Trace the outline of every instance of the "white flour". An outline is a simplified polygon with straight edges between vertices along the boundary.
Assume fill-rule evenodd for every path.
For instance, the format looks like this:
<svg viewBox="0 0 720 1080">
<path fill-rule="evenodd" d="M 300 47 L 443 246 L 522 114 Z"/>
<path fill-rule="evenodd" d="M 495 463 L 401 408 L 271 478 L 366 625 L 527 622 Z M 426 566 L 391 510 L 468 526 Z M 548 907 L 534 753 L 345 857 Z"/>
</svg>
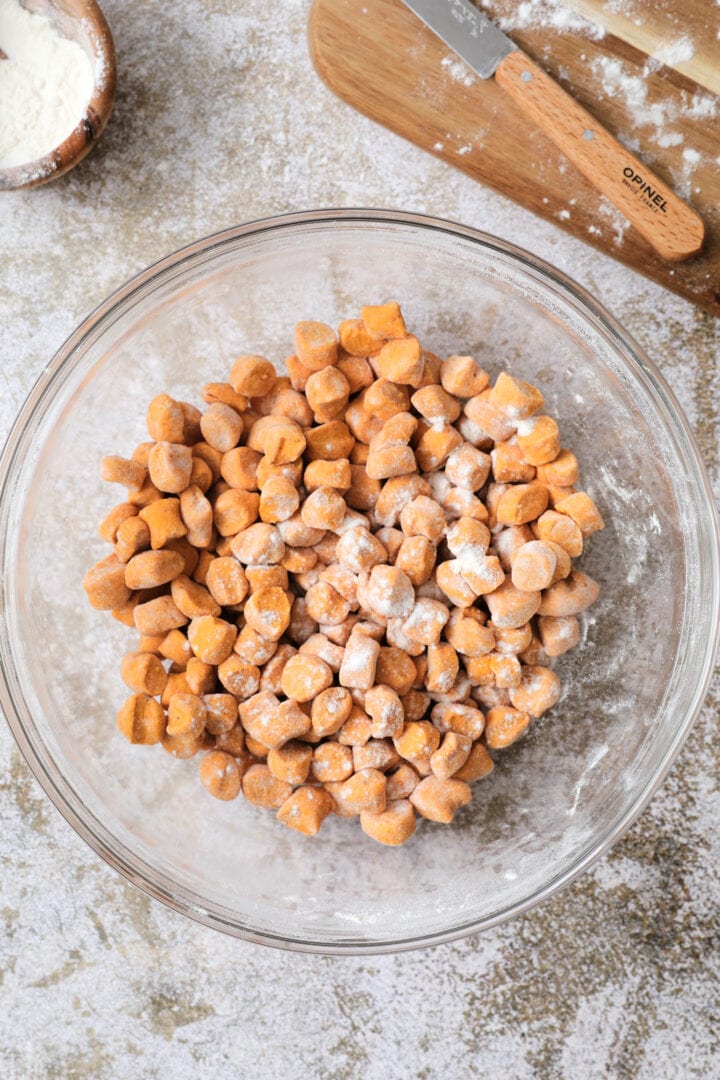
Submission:
<svg viewBox="0 0 720 1080">
<path fill-rule="evenodd" d="M 650 100 L 647 78 L 652 69 L 647 63 L 641 74 L 617 57 L 601 56 L 592 62 L 592 71 L 602 79 L 602 91 L 608 98 L 619 98 L 629 113 L 634 127 L 655 127 L 661 136 L 666 134 L 668 124 L 681 119 L 710 120 L 716 117 L 718 108 L 717 100 L 713 95 L 700 92 L 690 95 L 684 92 L 679 99 L 670 96 L 654 102 Z"/>
<path fill-rule="evenodd" d="M 695 54 L 695 47 L 693 43 L 686 35 L 674 41 L 671 41 L 665 44 L 660 48 L 654 51 L 653 57 L 662 63 L 670 66 L 674 66 L 680 63 L 686 63 L 690 61 Z"/>
<path fill-rule="evenodd" d="M 607 31 L 602 26 L 586 18 L 582 15 L 570 9 L 558 0 L 523 0 L 512 13 L 511 17 L 499 17 L 490 13 L 502 30 L 510 31 L 527 28 L 547 27 L 561 33 L 579 32 L 593 40 L 601 40 Z M 487 0 L 482 0 L 482 7 L 491 7 Z"/>
<path fill-rule="evenodd" d="M 453 80 L 459 82 L 468 87 L 473 85 L 476 80 L 476 76 L 472 69 L 463 62 L 454 52 L 442 58 L 441 64 Z"/>
<path fill-rule="evenodd" d="M 93 63 L 80 45 L 60 36 L 48 18 L 26 11 L 17 0 L 0 0 L 0 48 L 9 59 L 0 59 L 0 168 L 16 167 L 36 161 L 57 147 L 69 136 L 85 114 L 94 86 Z"/>
</svg>

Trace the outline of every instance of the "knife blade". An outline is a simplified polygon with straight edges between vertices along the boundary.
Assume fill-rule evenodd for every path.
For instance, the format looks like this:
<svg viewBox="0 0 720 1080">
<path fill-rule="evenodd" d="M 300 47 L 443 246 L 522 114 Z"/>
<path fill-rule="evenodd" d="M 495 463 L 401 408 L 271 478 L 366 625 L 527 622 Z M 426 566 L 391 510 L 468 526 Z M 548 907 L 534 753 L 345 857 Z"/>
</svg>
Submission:
<svg viewBox="0 0 720 1080">
<path fill-rule="evenodd" d="M 685 260 L 698 254 L 704 242 L 704 225 L 701 218 L 643 163 L 616 139 L 585 109 L 569 95 L 483 13 L 467 0 L 403 0 L 404 5 L 483 79 L 493 78 L 530 120 L 548 136 L 595 188 L 613 203 L 663 259 L 670 262 Z"/>
<path fill-rule="evenodd" d="M 493 22 L 466 0 L 405 0 L 406 5 L 447 45 L 463 59 L 483 79 L 491 77 L 504 57 L 519 48 Z"/>
</svg>

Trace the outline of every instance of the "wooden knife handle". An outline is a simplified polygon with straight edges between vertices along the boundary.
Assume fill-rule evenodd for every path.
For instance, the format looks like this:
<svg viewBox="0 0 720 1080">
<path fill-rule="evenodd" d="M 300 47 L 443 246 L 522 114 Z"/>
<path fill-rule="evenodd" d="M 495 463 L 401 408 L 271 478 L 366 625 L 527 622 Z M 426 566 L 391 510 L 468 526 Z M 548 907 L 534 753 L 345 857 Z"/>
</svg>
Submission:
<svg viewBox="0 0 720 1080">
<path fill-rule="evenodd" d="M 700 252 L 704 237 L 704 225 L 701 218 L 620 143 L 590 114 L 522 51 L 514 51 L 504 58 L 495 72 L 495 79 L 523 111 L 558 147 L 596 188 L 610 200 L 652 246 L 664 260 L 672 262 L 688 259 Z"/>
</svg>

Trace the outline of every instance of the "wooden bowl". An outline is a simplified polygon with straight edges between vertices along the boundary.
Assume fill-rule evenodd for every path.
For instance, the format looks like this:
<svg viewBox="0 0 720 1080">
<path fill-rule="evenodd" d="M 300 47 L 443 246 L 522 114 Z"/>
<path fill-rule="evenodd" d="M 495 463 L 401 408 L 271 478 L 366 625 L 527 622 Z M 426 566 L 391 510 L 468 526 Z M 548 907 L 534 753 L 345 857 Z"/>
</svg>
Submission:
<svg viewBox="0 0 720 1080">
<path fill-rule="evenodd" d="M 85 114 L 71 134 L 56 148 L 38 160 L 0 170 L 0 190 L 12 190 L 39 186 L 59 177 L 75 166 L 91 149 L 102 133 L 112 111 L 115 98 L 117 75 L 115 48 L 110 30 L 104 15 L 96 0 L 23 0 L 23 6 L 31 11 L 49 17 L 61 35 L 77 42 L 90 57 L 95 75 L 95 86 Z"/>
</svg>

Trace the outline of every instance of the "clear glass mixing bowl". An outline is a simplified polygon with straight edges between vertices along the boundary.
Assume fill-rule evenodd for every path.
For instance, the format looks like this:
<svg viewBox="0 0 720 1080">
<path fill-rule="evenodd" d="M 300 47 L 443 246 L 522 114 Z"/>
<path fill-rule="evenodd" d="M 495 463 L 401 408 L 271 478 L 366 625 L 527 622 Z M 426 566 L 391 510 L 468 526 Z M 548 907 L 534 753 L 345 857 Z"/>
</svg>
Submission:
<svg viewBox="0 0 720 1080">
<path fill-rule="evenodd" d="M 661 375 L 609 315 L 577 285 L 524 251 L 486 235 L 438 220 L 378 211 L 328 211 L 274 219 L 236 228 L 192 245 L 145 271 L 100 306 L 66 342 L 30 395 L 1 456 L 0 532 L 2 580 L 0 699 L 22 751 L 52 801 L 85 840 L 128 879 L 180 912 L 239 937 L 290 948 L 339 953 L 403 949 L 463 936 L 525 911 L 572 879 L 618 838 L 649 800 L 687 735 L 708 686 L 718 633 L 718 532 L 711 491 L 689 428 Z M 193 400 L 204 381 L 223 379 L 235 354 L 248 351 L 280 359 L 291 350 L 291 326 L 300 317 L 332 322 L 391 296 L 401 301 L 411 328 L 436 353 L 470 352 L 492 371 L 503 365 L 539 384 L 582 466 L 584 485 L 601 506 L 608 527 L 592 539 L 581 566 L 603 584 L 601 598 L 584 622 L 582 645 L 556 665 L 565 687 L 561 701 L 520 743 L 498 756 L 494 774 L 475 786 L 473 803 L 448 827 L 423 822 L 404 849 L 385 849 L 364 836 L 356 823 L 330 818 L 316 839 L 305 839 L 242 800 L 226 804 L 209 798 L 197 779 L 197 760 L 178 762 L 157 748 L 132 748 L 116 730 L 115 711 L 126 693 L 118 674 L 119 658 L 134 640 L 129 630 L 88 606 L 80 583 L 86 568 L 105 552 L 96 525 L 117 497 L 99 479 L 100 456 L 127 452 L 142 439 L 148 398 L 163 390 Z"/>
</svg>

